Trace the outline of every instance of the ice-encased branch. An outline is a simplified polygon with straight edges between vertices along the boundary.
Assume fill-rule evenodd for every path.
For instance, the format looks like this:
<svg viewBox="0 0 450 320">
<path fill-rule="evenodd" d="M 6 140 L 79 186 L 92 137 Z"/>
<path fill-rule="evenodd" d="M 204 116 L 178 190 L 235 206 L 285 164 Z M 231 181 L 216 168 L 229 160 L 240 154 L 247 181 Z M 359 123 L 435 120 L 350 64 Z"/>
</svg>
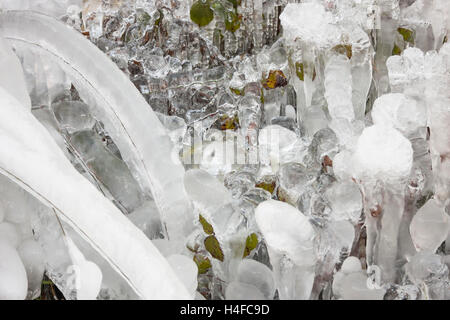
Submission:
<svg viewBox="0 0 450 320">
<path fill-rule="evenodd" d="M 25 109 L 13 96 L 0 87 L 0 150 L 0 173 L 18 184 L 45 204 L 55 209 L 59 216 L 78 232 L 82 237 L 92 245 L 131 286 L 143 299 L 189 299 L 190 296 L 167 262 L 147 237 L 124 216 L 111 202 L 100 194 L 96 188 L 77 172 L 47 131 L 33 116 L 30 111 Z"/>
<path fill-rule="evenodd" d="M 51 55 L 67 73 L 75 84 L 83 100 L 94 108 L 95 116 L 105 124 L 105 128 L 121 150 L 122 155 L 136 179 L 145 190 L 152 193 L 161 215 L 170 239 L 181 242 L 189 232 L 193 221 L 189 203 L 183 188 L 184 168 L 172 151 L 172 143 L 163 126 L 149 105 L 123 72 L 96 47 L 76 31 L 51 17 L 30 11 L 7 11 L 0 14 L 0 35 L 12 43 L 17 42 L 39 49 Z"/>
</svg>

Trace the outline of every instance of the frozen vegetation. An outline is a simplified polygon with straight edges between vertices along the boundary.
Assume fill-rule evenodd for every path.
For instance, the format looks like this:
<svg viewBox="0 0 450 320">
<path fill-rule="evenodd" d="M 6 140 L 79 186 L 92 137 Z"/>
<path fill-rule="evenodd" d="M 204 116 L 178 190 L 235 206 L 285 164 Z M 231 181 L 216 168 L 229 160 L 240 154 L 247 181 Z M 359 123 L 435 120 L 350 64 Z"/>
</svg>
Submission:
<svg viewBox="0 0 450 320">
<path fill-rule="evenodd" d="M 47 299 L 44 290 L 49 285 L 63 299 L 246 299 L 377 299 L 450 300 L 450 5 L 444 0 L 0 0 L 0 299 Z"/>
</svg>

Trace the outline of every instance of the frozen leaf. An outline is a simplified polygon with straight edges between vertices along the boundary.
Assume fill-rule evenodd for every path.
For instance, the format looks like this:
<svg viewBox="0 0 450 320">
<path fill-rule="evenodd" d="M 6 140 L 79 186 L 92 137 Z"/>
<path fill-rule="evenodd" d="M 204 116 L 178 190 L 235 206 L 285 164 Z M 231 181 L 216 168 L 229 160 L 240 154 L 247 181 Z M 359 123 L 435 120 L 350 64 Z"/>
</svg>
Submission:
<svg viewBox="0 0 450 320">
<path fill-rule="evenodd" d="M 267 79 L 263 80 L 262 83 L 263 87 L 268 90 L 280 87 L 284 87 L 288 84 L 287 79 L 283 72 L 280 70 L 271 70 Z"/>
<path fill-rule="evenodd" d="M 214 18 L 214 13 L 210 6 L 210 1 L 208 0 L 197 0 L 192 6 L 190 10 L 190 19 L 200 27 L 202 27 L 208 25 Z"/>
<path fill-rule="evenodd" d="M 199 215 L 199 220 L 202 226 L 205 233 L 211 235 L 215 234 L 214 233 L 214 230 L 211 224 L 208 223 L 205 218 L 201 215 Z"/>
<path fill-rule="evenodd" d="M 204 244 L 206 249 L 212 256 L 214 258 L 223 262 L 224 258 L 224 254 L 221 247 L 219 242 L 215 236 L 211 235 L 212 236 L 208 236 L 204 241 Z"/>
<path fill-rule="evenodd" d="M 206 257 L 200 254 L 196 254 L 193 259 L 194 261 L 197 265 L 199 274 L 204 274 L 208 272 L 208 270 L 212 267 L 211 262 L 208 257 Z"/>
<path fill-rule="evenodd" d="M 258 238 L 256 234 L 254 233 L 253 233 L 247 237 L 246 241 L 246 245 L 244 251 L 243 258 L 247 257 L 251 252 L 253 250 L 257 247 L 258 243 Z"/>
</svg>

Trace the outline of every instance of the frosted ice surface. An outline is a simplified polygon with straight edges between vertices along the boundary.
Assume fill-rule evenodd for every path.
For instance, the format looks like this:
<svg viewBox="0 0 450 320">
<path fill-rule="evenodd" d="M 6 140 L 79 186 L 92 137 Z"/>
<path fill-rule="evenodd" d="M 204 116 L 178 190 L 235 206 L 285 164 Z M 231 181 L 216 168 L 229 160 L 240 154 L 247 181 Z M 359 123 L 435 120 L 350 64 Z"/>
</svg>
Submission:
<svg viewBox="0 0 450 320">
<path fill-rule="evenodd" d="M 315 235 L 315 231 L 312 226 L 307 217 L 294 207 L 284 202 L 273 200 L 268 200 L 258 205 L 255 211 L 256 222 L 268 245 L 276 251 L 287 254 L 290 258 L 299 265 L 310 265 L 314 263 L 313 242 Z"/>
<path fill-rule="evenodd" d="M 437 249 L 446 239 L 450 229 L 450 220 L 448 215 L 444 210 L 444 208 L 439 206 L 435 199 L 430 199 L 420 208 L 413 218 L 410 227 L 411 236 L 415 246 L 418 251 L 422 251 L 435 252 Z"/>
<path fill-rule="evenodd" d="M 280 20 L 284 31 L 284 37 L 290 41 L 294 41 L 299 38 L 306 42 L 316 44 L 320 47 L 327 47 L 339 41 L 341 33 L 338 27 L 333 24 L 333 17 L 331 13 L 326 11 L 323 5 L 316 3 L 310 3 L 294 4 L 290 3 L 285 8 L 280 16 Z"/>
<path fill-rule="evenodd" d="M 363 179 L 378 179 L 382 181 L 396 181 L 399 179 L 405 179 L 410 173 L 412 166 L 413 156 L 413 152 L 410 141 L 405 138 L 399 131 L 391 127 L 383 125 L 376 124 L 372 126 L 365 128 L 358 140 L 354 158 L 355 171 L 359 178 Z"/>
<path fill-rule="evenodd" d="M 419 48 L 407 48 L 400 56 L 396 55 L 392 56 L 387 59 L 386 65 L 388 69 L 389 77 L 389 81 L 391 86 L 392 92 L 402 92 L 410 87 L 415 89 L 425 77 L 424 66 L 424 54 Z"/>
<path fill-rule="evenodd" d="M 27 295 L 27 275 L 23 264 L 16 250 L 8 244 L 1 241 L 0 239 L 0 300 L 24 300 Z"/>
<path fill-rule="evenodd" d="M 400 93 L 392 93 L 390 94 L 386 94 L 378 98 L 375 102 L 371 113 L 373 121 L 375 124 L 392 126 L 407 136 L 420 128 L 425 129 L 427 118 L 427 111 L 425 105 Z"/>
</svg>

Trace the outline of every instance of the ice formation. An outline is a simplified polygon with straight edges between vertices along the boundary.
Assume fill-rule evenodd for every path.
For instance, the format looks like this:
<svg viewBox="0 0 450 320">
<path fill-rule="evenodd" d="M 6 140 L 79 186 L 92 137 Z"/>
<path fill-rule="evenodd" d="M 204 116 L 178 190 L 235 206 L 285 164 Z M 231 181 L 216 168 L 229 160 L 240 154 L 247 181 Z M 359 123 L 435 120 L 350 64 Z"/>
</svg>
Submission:
<svg viewBox="0 0 450 320">
<path fill-rule="evenodd" d="M 94 0 L 0 0 L 0 263 L 0 299 L 46 299 L 42 286 L 51 285 L 61 299 L 228 299 L 235 300 L 308 299 L 450 299 L 450 44 L 450 7 L 446 0 L 157 0 L 102 1 Z"/>
</svg>

